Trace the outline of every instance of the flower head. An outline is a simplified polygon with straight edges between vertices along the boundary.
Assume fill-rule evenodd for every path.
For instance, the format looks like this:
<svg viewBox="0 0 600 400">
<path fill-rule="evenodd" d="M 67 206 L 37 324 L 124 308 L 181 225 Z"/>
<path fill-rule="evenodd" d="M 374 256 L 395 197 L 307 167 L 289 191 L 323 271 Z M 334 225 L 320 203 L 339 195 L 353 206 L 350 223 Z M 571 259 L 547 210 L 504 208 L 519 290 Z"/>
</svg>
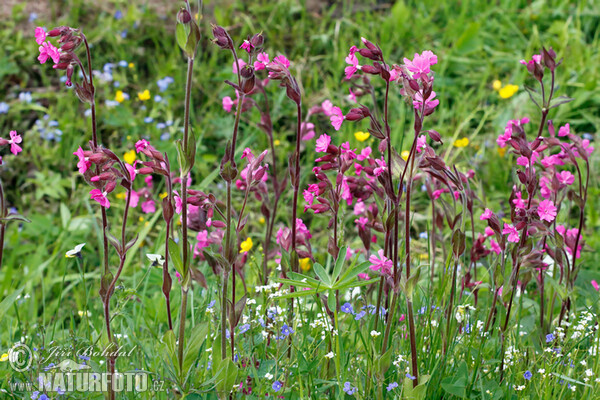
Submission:
<svg viewBox="0 0 600 400">
<path fill-rule="evenodd" d="M 326 134 L 322 134 L 317 140 L 316 142 L 316 146 L 315 150 L 318 152 L 326 152 L 329 145 L 330 145 L 331 141 L 331 137 Z"/>
<path fill-rule="evenodd" d="M 84 173 L 89 169 L 92 163 L 91 162 L 88 157 L 85 156 L 84 150 L 80 146 L 77 151 L 73 153 L 73 154 L 77 156 L 79 160 L 77 164 L 78 170 L 79 168 L 79 173 L 83 174 Z"/>
<path fill-rule="evenodd" d="M 377 256 L 373 255 L 370 256 L 369 261 L 372 264 L 369 268 L 373 271 L 378 271 L 385 275 L 389 275 L 393 267 L 393 264 L 391 260 L 384 256 L 384 251 L 380 249 L 378 252 L 379 259 Z"/>
<path fill-rule="evenodd" d="M 107 193 L 102 191 L 98 189 L 94 189 L 89 192 L 92 200 L 94 200 L 98 202 L 101 206 L 106 208 L 110 208 L 110 203 L 107 197 Z"/>
<path fill-rule="evenodd" d="M 46 40 L 47 34 L 43 27 L 36 27 L 35 32 L 35 38 L 38 45 L 42 45 L 42 43 Z"/>
<path fill-rule="evenodd" d="M 333 106 L 331 110 L 330 120 L 332 125 L 336 131 L 339 131 L 343 122 L 345 118 L 340 108 L 336 106 Z"/>
<path fill-rule="evenodd" d="M 557 209 L 551 200 L 542 200 L 538 206 L 537 212 L 541 220 L 547 221 L 548 222 L 552 222 L 555 218 L 557 214 Z"/>
<path fill-rule="evenodd" d="M 60 53 L 58 49 L 49 42 L 44 42 L 39 48 L 40 53 L 38 57 L 40 64 L 44 64 L 50 57 L 54 63 L 58 64 L 60 60 Z"/>
<path fill-rule="evenodd" d="M 283 384 L 279 381 L 275 381 L 272 385 L 272 387 L 273 391 L 278 392 L 280 391 L 283 386 Z"/>
<path fill-rule="evenodd" d="M 16 131 L 12 130 L 9 134 L 11 139 L 7 141 L 10 145 L 10 151 L 15 155 L 16 155 L 23 150 L 22 149 L 18 144 L 22 142 L 22 138 L 21 137 Z"/>
<path fill-rule="evenodd" d="M 252 249 L 253 245 L 253 242 L 251 237 L 248 237 L 247 239 L 240 244 L 240 253 L 243 253 L 248 252 Z"/>
<path fill-rule="evenodd" d="M 501 234 L 508 235 L 508 241 L 511 242 L 515 243 L 519 242 L 520 238 L 518 230 L 511 224 L 506 224 L 505 222 L 504 228 Z"/>
<path fill-rule="evenodd" d="M 410 60 L 404 57 L 404 62 L 408 70 L 413 73 L 413 77 L 418 77 L 422 74 L 427 74 L 431 72 L 430 67 L 432 65 L 437 64 L 437 57 L 432 51 L 426 50 L 421 53 L 421 55 L 415 52 L 413 60 Z"/>
</svg>

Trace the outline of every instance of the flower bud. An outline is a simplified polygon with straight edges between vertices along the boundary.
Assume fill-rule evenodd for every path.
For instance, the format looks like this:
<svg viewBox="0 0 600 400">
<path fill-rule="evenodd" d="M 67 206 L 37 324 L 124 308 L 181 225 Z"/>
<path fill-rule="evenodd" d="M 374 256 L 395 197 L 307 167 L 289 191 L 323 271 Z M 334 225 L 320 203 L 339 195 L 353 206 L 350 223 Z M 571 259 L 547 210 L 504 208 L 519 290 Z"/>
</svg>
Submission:
<svg viewBox="0 0 600 400">
<path fill-rule="evenodd" d="M 255 34 L 250 40 L 251 45 L 255 48 L 259 48 L 263 46 L 264 42 L 264 38 L 261 32 L 257 34 Z"/>
<path fill-rule="evenodd" d="M 231 38 L 225 29 L 217 25 L 213 25 L 212 31 L 214 38 L 213 42 L 217 45 L 222 49 L 229 50 L 233 49 L 234 46 Z"/>
<path fill-rule="evenodd" d="M 249 94 L 254 89 L 255 85 L 255 77 L 254 70 L 250 65 L 246 65 L 239 71 L 242 79 L 241 86 L 242 90 L 245 94 Z"/>
<path fill-rule="evenodd" d="M 177 16 L 177 20 L 179 23 L 186 24 L 190 22 L 192 18 L 189 12 L 185 8 L 181 8 L 178 13 Z"/>
</svg>

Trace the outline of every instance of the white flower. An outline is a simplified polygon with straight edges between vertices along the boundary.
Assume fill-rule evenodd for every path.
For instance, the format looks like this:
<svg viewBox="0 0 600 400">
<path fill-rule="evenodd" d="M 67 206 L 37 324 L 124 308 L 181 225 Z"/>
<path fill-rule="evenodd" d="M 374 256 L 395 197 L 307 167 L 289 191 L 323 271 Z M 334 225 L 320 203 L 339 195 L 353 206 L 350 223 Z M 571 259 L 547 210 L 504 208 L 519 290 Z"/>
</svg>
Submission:
<svg viewBox="0 0 600 400">
<path fill-rule="evenodd" d="M 334 357 L 334 353 L 332 352 L 327 353 L 324 357 L 330 359 L 332 359 Z"/>
<path fill-rule="evenodd" d="M 164 258 L 159 254 L 146 254 L 146 257 L 152 262 L 152 266 L 162 266 L 164 263 Z"/>
<path fill-rule="evenodd" d="M 76 245 L 72 250 L 70 250 L 65 253 L 65 257 L 70 258 L 80 257 L 82 248 L 84 247 L 86 243 Z"/>
<path fill-rule="evenodd" d="M 377 337 L 381 335 L 381 333 L 375 330 L 372 330 L 370 333 L 370 334 L 373 338 Z"/>
<path fill-rule="evenodd" d="M 545 369 L 538 369 L 538 371 L 537 372 L 541 374 L 544 374 L 545 373 Z"/>
<path fill-rule="evenodd" d="M 273 375 L 269 373 L 266 373 L 265 376 L 266 379 L 269 380 L 273 379 Z"/>
<path fill-rule="evenodd" d="M 593 373 L 592 369 L 586 369 L 585 374 L 589 377 L 593 376 L 594 373 Z"/>
</svg>

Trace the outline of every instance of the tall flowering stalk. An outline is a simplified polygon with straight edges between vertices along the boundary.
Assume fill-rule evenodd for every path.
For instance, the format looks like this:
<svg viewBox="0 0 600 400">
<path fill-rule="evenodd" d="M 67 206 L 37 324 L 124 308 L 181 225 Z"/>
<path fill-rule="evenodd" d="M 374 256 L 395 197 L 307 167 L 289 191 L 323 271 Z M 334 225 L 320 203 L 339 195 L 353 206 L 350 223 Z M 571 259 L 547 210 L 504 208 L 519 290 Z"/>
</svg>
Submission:
<svg viewBox="0 0 600 400">
<path fill-rule="evenodd" d="M 183 140 L 177 140 L 177 146 L 180 169 L 182 224 L 182 254 L 181 299 L 178 341 L 178 357 L 180 370 L 183 370 L 185 337 L 185 327 L 187 308 L 188 293 L 191 280 L 190 271 L 190 246 L 188 236 L 188 185 L 189 175 L 195 163 L 196 142 L 194 133 L 190 131 L 190 117 L 191 95 L 194 59 L 196 51 L 200 38 L 200 29 L 193 18 L 189 3 L 186 1 L 186 8 L 181 8 L 177 16 L 177 26 L 176 33 L 178 44 L 184 52 L 187 58 L 187 69 L 184 107 L 184 125 Z"/>
<path fill-rule="evenodd" d="M 17 213 L 9 213 L 2 182 L 0 179 L 0 270 L 2 267 L 4 248 L 5 233 L 7 222 L 14 221 L 31 222 L 28 219 Z M 12 154 L 16 156 L 22 151 L 20 144 L 22 140 L 21 136 L 14 130 L 9 131 L 9 139 L 0 138 L 0 146 L 9 146 Z M 3 159 L 0 156 L 0 167 L 3 163 Z"/>
</svg>

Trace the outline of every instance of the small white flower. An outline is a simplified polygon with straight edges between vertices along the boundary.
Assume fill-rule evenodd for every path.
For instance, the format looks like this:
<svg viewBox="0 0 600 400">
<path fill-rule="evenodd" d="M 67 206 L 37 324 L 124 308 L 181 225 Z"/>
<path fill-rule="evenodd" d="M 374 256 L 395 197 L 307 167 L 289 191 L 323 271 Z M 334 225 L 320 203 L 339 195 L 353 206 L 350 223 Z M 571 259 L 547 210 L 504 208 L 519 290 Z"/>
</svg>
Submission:
<svg viewBox="0 0 600 400">
<path fill-rule="evenodd" d="M 265 376 L 266 379 L 269 380 L 273 379 L 273 375 L 269 373 L 266 373 Z"/>
<path fill-rule="evenodd" d="M 152 266 L 162 266 L 164 263 L 164 259 L 162 255 L 158 254 L 146 254 L 146 257 L 152 262 Z"/>
<path fill-rule="evenodd" d="M 544 374 L 545 373 L 545 369 L 538 369 L 538 371 L 537 372 L 541 374 Z"/>
<path fill-rule="evenodd" d="M 585 372 L 585 374 L 589 377 L 593 376 L 594 374 L 592 370 L 593 369 L 586 369 Z"/>
<path fill-rule="evenodd" d="M 68 251 L 65 253 L 65 257 L 70 258 L 80 257 L 82 248 L 84 247 L 86 243 L 82 243 L 77 245 L 72 249 Z"/>
<path fill-rule="evenodd" d="M 334 353 L 332 352 L 327 353 L 324 357 L 330 359 L 332 359 L 334 357 Z"/>
<path fill-rule="evenodd" d="M 381 335 L 381 333 L 375 330 L 372 330 L 370 333 L 370 334 L 373 338 L 377 337 Z"/>
</svg>

